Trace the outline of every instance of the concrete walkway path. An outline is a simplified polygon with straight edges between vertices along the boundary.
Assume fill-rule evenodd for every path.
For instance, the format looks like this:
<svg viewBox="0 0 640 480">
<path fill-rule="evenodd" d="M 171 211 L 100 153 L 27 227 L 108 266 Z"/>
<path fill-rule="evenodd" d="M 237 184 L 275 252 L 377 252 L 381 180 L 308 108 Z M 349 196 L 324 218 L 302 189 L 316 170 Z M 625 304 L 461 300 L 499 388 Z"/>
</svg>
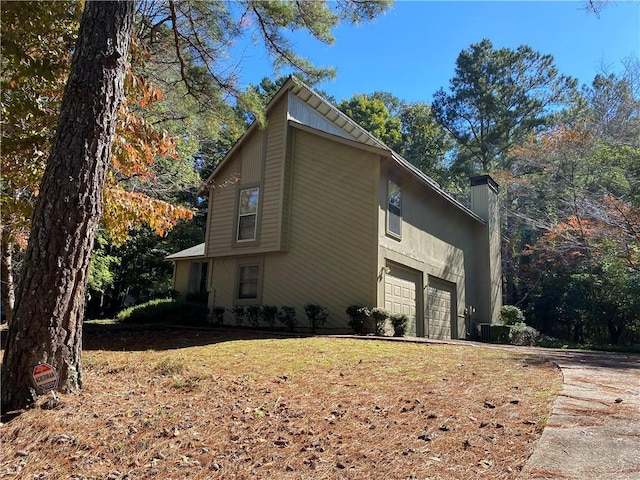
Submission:
<svg viewBox="0 0 640 480">
<path fill-rule="evenodd" d="M 564 378 L 562 391 L 553 406 L 553 411 L 533 453 L 522 472 L 522 479 L 634 480 L 640 480 L 640 356 L 608 353 L 589 353 L 539 349 L 526 349 L 531 353 L 550 359 L 560 367 Z"/>
</svg>

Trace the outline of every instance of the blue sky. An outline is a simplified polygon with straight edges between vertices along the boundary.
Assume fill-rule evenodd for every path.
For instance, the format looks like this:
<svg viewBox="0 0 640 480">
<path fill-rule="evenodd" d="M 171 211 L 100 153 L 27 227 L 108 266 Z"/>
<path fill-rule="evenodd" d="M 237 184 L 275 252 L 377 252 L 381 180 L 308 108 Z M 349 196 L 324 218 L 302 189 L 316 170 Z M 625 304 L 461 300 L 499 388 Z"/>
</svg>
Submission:
<svg viewBox="0 0 640 480">
<path fill-rule="evenodd" d="M 507 47 L 513 49 L 524 44 L 541 53 L 553 55 L 560 73 L 578 78 L 580 84 L 590 83 L 603 66 L 614 72 L 620 70 L 622 58 L 633 56 L 640 58 L 640 1 L 610 1 L 599 17 L 584 10 L 586 1 L 491 1 L 414 1 L 400 0 L 384 15 L 355 27 L 345 25 L 335 29 L 335 45 L 328 46 L 300 34 L 294 35 L 296 51 L 319 65 L 337 66 L 337 76 L 334 80 L 320 84 L 317 88 L 335 97 L 338 101 L 358 93 L 371 93 L 375 91 L 388 91 L 403 100 L 430 102 L 439 87 L 448 88 L 449 80 L 453 75 L 457 56 L 463 50 L 485 38 L 490 39 L 495 48 Z M 265 54 L 250 44 L 239 45 L 243 52 L 241 81 L 244 85 L 257 83 L 265 76 L 274 76 Z"/>
</svg>

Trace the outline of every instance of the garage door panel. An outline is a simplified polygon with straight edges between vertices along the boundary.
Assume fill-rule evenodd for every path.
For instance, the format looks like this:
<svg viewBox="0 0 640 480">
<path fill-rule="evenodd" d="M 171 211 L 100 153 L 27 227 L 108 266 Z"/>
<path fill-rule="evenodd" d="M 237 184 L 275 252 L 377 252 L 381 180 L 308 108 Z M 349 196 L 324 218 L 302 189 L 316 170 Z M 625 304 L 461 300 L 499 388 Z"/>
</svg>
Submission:
<svg viewBox="0 0 640 480">
<path fill-rule="evenodd" d="M 434 278 L 430 278 L 427 290 L 427 309 L 428 335 L 430 338 L 443 339 L 449 339 L 456 335 L 452 331 L 452 320 L 455 309 L 454 305 L 455 297 L 455 285 L 439 279 Z"/>
<path fill-rule="evenodd" d="M 397 268 L 391 268 L 389 273 L 385 274 L 385 309 L 393 313 L 405 314 L 409 319 L 406 334 L 410 336 L 416 335 L 417 292 L 419 283 L 419 275 L 406 270 Z"/>
</svg>

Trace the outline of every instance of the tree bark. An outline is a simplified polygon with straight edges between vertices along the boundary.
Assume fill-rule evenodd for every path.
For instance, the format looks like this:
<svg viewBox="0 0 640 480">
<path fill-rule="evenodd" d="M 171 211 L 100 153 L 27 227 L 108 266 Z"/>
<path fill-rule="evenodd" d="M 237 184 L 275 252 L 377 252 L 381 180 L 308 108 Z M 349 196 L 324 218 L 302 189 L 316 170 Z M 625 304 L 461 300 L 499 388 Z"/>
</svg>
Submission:
<svg viewBox="0 0 640 480">
<path fill-rule="evenodd" d="M 58 391 L 69 392 L 82 386 L 81 359 L 84 298 L 95 231 L 102 213 L 103 188 L 119 111 L 124 93 L 123 84 L 134 16 L 134 3 L 130 1 L 88 1 L 84 10 L 70 72 L 62 101 L 56 134 L 41 186 L 34 213 L 30 238 L 16 295 L 16 303 L 2 366 L 2 410 L 6 412 L 24 407 L 34 399 L 31 371 L 38 362 L 47 362 L 57 369 L 59 377 Z"/>
<path fill-rule="evenodd" d="M 15 288 L 13 270 L 13 260 L 14 244 L 7 238 L 3 231 L 1 245 L 2 255 L 0 273 L 1 284 L 0 293 L 0 297 L 2 302 L 4 317 L 4 321 L 11 325 L 12 316 L 15 303 Z"/>
</svg>

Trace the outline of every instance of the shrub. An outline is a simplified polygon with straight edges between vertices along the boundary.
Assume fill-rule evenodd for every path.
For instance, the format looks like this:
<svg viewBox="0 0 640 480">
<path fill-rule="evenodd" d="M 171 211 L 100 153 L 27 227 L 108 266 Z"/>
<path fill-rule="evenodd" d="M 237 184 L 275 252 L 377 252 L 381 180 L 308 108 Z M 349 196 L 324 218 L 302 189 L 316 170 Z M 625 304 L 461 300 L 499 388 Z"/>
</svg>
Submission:
<svg viewBox="0 0 640 480">
<path fill-rule="evenodd" d="M 501 318 L 503 325 L 525 325 L 525 318 L 523 313 L 521 309 L 515 306 L 511 305 L 503 305 L 501 308 Z"/>
<path fill-rule="evenodd" d="M 117 320 L 124 323 L 157 323 L 176 322 L 184 324 L 198 324 L 205 323 L 208 310 L 205 305 L 187 302 L 181 298 L 176 300 L 171 298 L 157 299 L 141 304 L 130 307 L 123 310 L 116 315 Z"/>
<path fill-rule="evenodd" d="M 542 334 L 535 340 L 535 346 L 550 348 L 566 349 L 569 348 L 569 344 L 566 342 L 557 338 Z"/>
<path fill-rule="evenodd" d="M 532 327 L 528 326 L 521 326 L 512 326 L 509 333 L 509 343 L 513 345 L 528 346 L 533 346 L 537 341 L 540 335 L 538 331 Z"/>
<path fill-rule="evenodd" d="M 507 325 L 490 325 L 490 341 L 493 343 L 509 343 L 510 331 L 512 327 Z"/>
<path fill-rule="evenodd" d="M 295 308 L 287 306 L 282 306 L 281 311 L 277 315 L 278 319 L 287 327 L 290 332 L 294 332 L 297 324 Z"/>
<path fill-rule="evenodd" d="M 166 298 L 162 299 L 156 299 L 139 305 L 135 305 L 124 309 L 116 315 L 116 319 L 125 323 L 149 323 L 156 322 L 169 314 L 177 312 L 177 301 L 171 298 Z"/>
<path fill-rule="evenodd" d="M 366 321 L 370 316 L 370 312 L 368 308 L 358 305 L 352 305 L 346 308 L 346 312 L 350 319 L 348 324 L 354 331 L 358 335 L 363 333 Z"/>
<path fill-rule="evenodd" d="M 201 304 L 191 303 L 185 302 L 180 310 L 177 315 L 180 323 L 189 324 L 196 324 L 194 325 L 206 324 L 209 311 L 206 304 Z"/>
<path fill-rule="evenodd" d="M 226 311 L 226 308 L 221 306 L 214 306 L 213 309 L 213 320 L 215 325 L 222 325 L 224 321 L 224 315 Z"/>
<path fill-rule="evenodd" d="M 401 337 L 405 335 L 408 323 L 408 319 L 407 315 L 398 313 L 393 313 L 390 317 L 394 332 L 394 337 Z"/>
<path fill-rule="evenodd" d="M 373 308 L 370 313 L 371 318 L 375 321 L 376 329 L 376 335 L 380 336 L 384 336 L 385 334 L 386 321 L 390 315 L 386 310 L 379 308 Z"/>
<path fill-rule="evenodd" d="M 323 307 L 319 305 L 313 304 L 306 304 L 304 308 L 310 324 L 311 329 L 311 333 L 316 333 L 317 329 L 325 324 L 328 316 L 327 310 Z"/>
<path fill-rule="evenodd" d="M 276 306 L 264 305 L 263 304 L 261 313 L 263 321 L 271 328 L 274 328 L 275 324 L 275 321 L 277 317 L 278 308 Z"/>
<path fill-rule="evenodd" d="M 232 310 L 235 320 L 237 326 L 241 326 L 246 315 L 244 306 L 233 306 Z"/>
<path fill-rule="evenodd" d="M 204 291 L 205 292 L 191 292 L 186 294 L 185 296 L 185 300 L 189 303 L 199 303 L 206 304 L 208 300 L 208 292 Z"/>
<path fill-rule="evenodd" d="M 259 327 L 261 310 L 262 310 L 260 306 L 253 305 L 246 308 L 246 315 L 250 324 L 255 328 Z"/>
</svg>

